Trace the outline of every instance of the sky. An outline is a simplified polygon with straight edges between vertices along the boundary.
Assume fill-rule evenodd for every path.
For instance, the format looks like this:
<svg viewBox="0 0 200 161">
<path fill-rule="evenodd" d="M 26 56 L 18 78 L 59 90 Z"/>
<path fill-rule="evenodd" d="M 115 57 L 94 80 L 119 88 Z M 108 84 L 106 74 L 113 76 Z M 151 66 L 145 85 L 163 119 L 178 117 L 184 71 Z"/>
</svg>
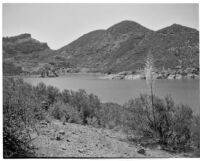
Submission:
<svg viewBox="0 0 200 161">
<path fill-rule="evenodd" d="M 13 36 L 24 33 L 30 33 L 32 37 L 42 42 L 47 42 L 50 48 L 54 49 L 58 49 L 71 42 L 84 34 L 94 30 L 101 29 L 106 29 L 115 24 L 120 22 L 124 20 L 131 20 L 137 22 L 142 25 L 148 28 L 153 30 L 157 30 L 171 25 L 175 23 L 197 29 L 199 30 L 199 19 L 198 4 L 85 4 L 71 4 L 67 3 L 63 4 L 40 4 L 35 4 L 31 3 L 27 4 L 20 3 L 16 4 L 12 3 L 6 4 L 6 2 L 3 6 L 3 36 Z"/>
</svg>

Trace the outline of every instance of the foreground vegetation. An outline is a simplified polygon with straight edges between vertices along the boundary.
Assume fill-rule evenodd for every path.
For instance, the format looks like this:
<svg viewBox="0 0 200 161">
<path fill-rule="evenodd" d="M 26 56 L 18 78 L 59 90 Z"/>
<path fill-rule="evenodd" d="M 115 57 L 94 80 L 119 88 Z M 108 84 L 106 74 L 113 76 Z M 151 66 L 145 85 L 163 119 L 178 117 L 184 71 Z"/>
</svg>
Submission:
<svg viewBox="0 0 200 161">
<path fill-rule="evenodd" d="M 144 145 L 151 143 L 155 143 L 161 146 L 163 149 L 175 152 L 185 152 L 189 150 L 195 151 L 200 148 L 200 116 L 194 115 L 192 109 L 186 105 L 176 105 L 170 96 L 163 99 L 157 97 L 153 94 L 154 105 L 153 112 L 152 109 L 152 96 L 144 94 L 139 97 L 140 98 L 133 99 L 121 106 L 114 103 L 101 103 L 98 97 L 92 94 L 87 94 L 83 89 L 76 92 L 67 90 L 61 91 L 54 87 L 41 83 L 35 86 L 25 83 L 22 79 L 4 78 L 3 83 L 3 138 L 4 157 L 34 157 L 34 147 L 30 147 L 31 139 L 30 135 L 32 131 L 37 131 L 36 123 L 42 121 L 42 120 L 49 121 L 53 118 L 63 121 L 63 123 L 67 122 L 104 128 L 119 128 L 124 130 L 127 134 L 130 141 L 134 141 Z M 149 142 L 143 142 L 146 138 Z"/>
</svg>

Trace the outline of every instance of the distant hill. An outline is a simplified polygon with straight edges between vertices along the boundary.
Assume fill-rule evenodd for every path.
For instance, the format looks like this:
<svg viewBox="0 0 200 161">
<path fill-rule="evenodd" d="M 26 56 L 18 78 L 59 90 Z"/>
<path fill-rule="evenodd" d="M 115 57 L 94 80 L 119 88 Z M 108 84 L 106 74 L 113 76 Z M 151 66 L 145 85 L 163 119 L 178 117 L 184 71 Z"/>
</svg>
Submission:
<svg viewBox="0 0 200 161">
<path fill-rule="evenodd" d="M 30 34 L 25 34 L 14 37 L 7 38 L 3 38 L 3 53 L 5 58 L 4 61 L 10 61 L 16 63 L 16 58 L 18 65 L 23 66 L 30 69 L 34 68 L 34 71 L 38 67 L 48 63 L 54 64 L 62 61 L 71 65 L 71 66 L 81 68 L 88 68 L 90 71 L 109 72 L 113 73 L 122 71 L 143 69 L 146 56 L 149 51 L 154 55 L 155 60 L 155 64 L 158 69 L 163 69 L 174 68 L 179 65 L 181 68 L 194 67 L 199 66 L 199 31 L 191 28 L 175 24 L 157 31 L 153 31 L 133 21 L 129 21 L 125 20 L 112 26 L 105 30 L 98 30 L 87 33 L 69 44 L 55 51 L 51 50 L 46 43 L 42 43 L 32 38 Z M 21 61 L 20 58 L 24 58 Z"/>
<path fill-rule="evenodd" d="M 30 34 L 19 34 L 21 35 L 10 37 L 3 37 L 3 73 L 7 75 L 13 75 L 18 74 L 23 71 L 31 71 L 39 67 L 41 63 L 47 62 L 48 63 L 49 62 L 49 58 L 53 53 L 53 51 L 48 47 L 47 43 L 42 43 L 37 40 L 32 38 Z"/>
<path fill-rule="evenodd" d="M 42 43 L 32 38 L 30 34 L 20 34 L 22 35 L 11 37 L 7 37 L 3 38 L 3 52 L 8 56 L 10 56 L 18 54 L 29 54 L 35 52 L 43 51 L 44 50 L 49 49 L 47 43 Z"/>
<path fill-rule="evenodd" d="M 181 65 L 183 68 L 191 66 L 198 66 L 198 58 L 199 50 L 198 46 L 199 40 L 199 33 L 197 30 L 179 25 L 173 23 L 173 25 L 157 31 L 153 31 L 146 28 L 135 22 L 131 21 L 124 21 L 112 26 L 106 30 L 98 30 L 84 35 L 79 38 L 73 42 L 58 50 L 57 49 L 57 54 L 67 57 L 70 61 L 74 63 L 80 67 L 92 68 L 93 70 L 102 71 L 118 72 L 126 70 L 135 70 L 143 68 L 146 55 L 150 50 L 154 56 L 156 60 L 156 66 L 159 68 L 172 68 Z"/>
</svg>

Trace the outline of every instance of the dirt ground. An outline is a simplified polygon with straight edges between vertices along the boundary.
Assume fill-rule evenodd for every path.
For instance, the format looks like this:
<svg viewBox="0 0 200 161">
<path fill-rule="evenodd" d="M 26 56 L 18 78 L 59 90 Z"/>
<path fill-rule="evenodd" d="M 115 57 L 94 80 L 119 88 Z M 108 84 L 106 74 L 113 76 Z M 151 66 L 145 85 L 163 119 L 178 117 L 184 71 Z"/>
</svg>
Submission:
<svg viewBox="0 0 200 161">
<path fill-rule="evenodd" d="M 90 127 L 92 126 L 83 126 L 78 124 L 66 123 L 64 126 L 61 121 L 53 120 L 51 123 L 41 122 L 38 127 L 39 131 L 39 136 L 35 133 L 32 134 L 33 141 L 32 144 L 36 147 L 36 151 L 37 157 L 61 157 L 80 158 L 84 157 L 89 158 L 87 157 L 98 158 L 111 158 L 109 157 L 116 158 L 114 157 L 121 158 L 130 158 L 153 157 L 186 157 L 180 154 L 171 154 L 163 150 L 156 148 L 152 149 L 141 147 L 141 146 L 127 141 L 126 136 L 123 132 L 105 129 Z"/>
</svg>

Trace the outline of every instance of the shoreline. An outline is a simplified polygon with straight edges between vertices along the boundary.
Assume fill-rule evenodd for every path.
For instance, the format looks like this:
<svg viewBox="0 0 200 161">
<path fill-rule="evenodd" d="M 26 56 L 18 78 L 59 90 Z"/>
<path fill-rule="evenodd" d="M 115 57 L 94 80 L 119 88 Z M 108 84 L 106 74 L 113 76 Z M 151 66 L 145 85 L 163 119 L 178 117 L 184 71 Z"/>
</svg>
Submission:
<svg viewBox="0 0 200 161">
<path fill-rule="evenodd" d="M 7 76 L 3 75 L 3 77 L 12 78 L 18 78 L 16 77 L 22 78 L 54 78 L 65 77 L 71 75 L 83 75 L 94 76 L 98 76 L 99 79 L 108 80 L 145 80 L 146 78 L 144 73 L 131 74 L 127 74 L 125 70 L 124 72 L 120 72 L 115 74 L 106 74 L 98 72 L 98 73 L 80 72 L 78 73 L 67 73 L 60 75 L 56 76 L 52 76 L 48 77 L 49 76 L 44 77 L 40 77 L 42 76 L 40 74 L 28 75 L 19 75 Z M 164 76 L 161 74 L 156 73 L 154 76 L 154 79 L 157 80 L 199 80 L 199 75 L 191 73 L 187 74 L 188 75 L 174 74 L 169 74 L 168 76 Z"/>
</svg>

